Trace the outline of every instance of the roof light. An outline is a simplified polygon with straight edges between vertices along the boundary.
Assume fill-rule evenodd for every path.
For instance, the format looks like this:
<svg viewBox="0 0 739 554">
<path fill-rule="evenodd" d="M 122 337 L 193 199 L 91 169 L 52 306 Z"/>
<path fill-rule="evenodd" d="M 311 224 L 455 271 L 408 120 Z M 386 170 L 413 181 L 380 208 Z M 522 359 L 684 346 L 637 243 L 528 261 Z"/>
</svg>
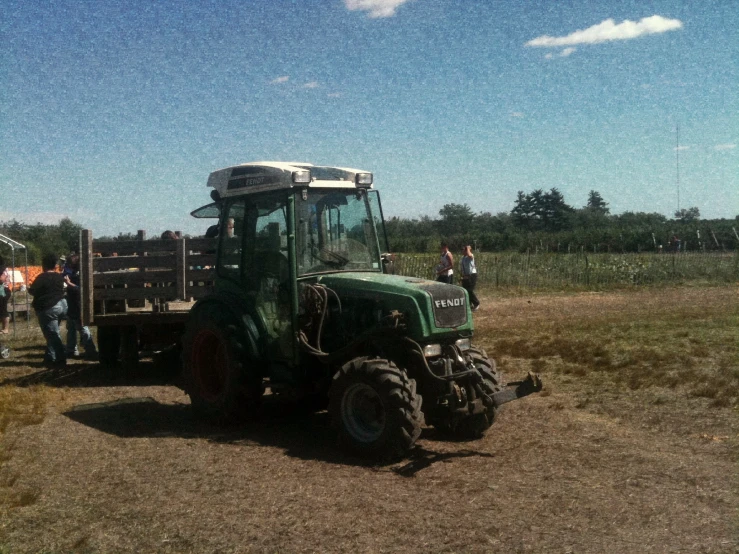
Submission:
<svg viewBox="0 0 739 554">
<path fill-rule="evenodd" d="M 311 182 L 311 175 L 310 170 L 306 169 L 301 169 L 299 170 L 293 171 L 292 175 L 292 179 L 293 183 L 297 183 L 304 184 Z"/>
<path fill-rule="evenodd" d="M 373 173 L 357 173 L 355 177 L 355 184 L 358 186 L 365 186 L 367 187 L 373 184 Z"/>
</svg>

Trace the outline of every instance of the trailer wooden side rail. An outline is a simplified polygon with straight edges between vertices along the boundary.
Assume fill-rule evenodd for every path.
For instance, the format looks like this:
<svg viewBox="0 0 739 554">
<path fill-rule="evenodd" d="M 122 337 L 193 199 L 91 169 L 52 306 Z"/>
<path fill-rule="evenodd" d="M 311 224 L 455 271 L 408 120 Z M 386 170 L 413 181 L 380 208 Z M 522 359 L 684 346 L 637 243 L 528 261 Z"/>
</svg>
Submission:
<svg viewBox="0 0 739 554">
<path fill-rule="evenodd" d="M 195 301 L 211 292 L 215 274 L 217 239 L 194 238 L 144 240 L 144 234 L 140 232 L 138 240 L 122 241 L 94 241 L 91 230 L 82 230 L 80 238 L 80 248 L 82 319 L 84 325 L 129 325 L 152 324 L 186 320 L 189 310 Z"/>
</svg>

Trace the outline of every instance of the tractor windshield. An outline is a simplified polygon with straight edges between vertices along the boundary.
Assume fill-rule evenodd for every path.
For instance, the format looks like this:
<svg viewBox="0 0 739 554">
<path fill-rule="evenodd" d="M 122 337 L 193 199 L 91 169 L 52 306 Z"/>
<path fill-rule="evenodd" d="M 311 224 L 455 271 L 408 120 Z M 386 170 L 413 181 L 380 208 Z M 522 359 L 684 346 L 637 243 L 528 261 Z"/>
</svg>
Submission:
<svg viewBox="0 0 739 554">
<path fill-rule="evenodd" d="M 296 194 L 297 261 L 299 275 L 325 272 L 344 271 L 381 271 L 380 253 L 386 250 L 384 230 L 376 191 L 367 191 L 363 189 L 318 189 L 306 191 L 305 199 L 302 193 Z"/>
</svg>

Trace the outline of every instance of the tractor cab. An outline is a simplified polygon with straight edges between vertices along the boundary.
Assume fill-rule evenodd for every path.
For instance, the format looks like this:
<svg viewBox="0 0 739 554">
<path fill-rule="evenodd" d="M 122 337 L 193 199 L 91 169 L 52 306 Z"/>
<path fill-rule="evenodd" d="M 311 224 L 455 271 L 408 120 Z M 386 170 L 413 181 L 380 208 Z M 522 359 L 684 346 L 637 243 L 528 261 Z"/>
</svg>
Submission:
<svg viewBox="0 0 739 554">
<path fill-rule="evenodd" d="M 341 272 L 383 273 L 383 254 L 388 250 L 378 191 L 372 190 L 372 173 L 354 169 L 318 166 L 304 163 L 258 162 L 240 165 L 212 172 L 208 182 L 214 202 L 191 212 L 195 218 L 218 218 L 218 247 L 216 288 L 220 293 L 242 298 L 248 304 L 258 336 L 257 343 L 265 358 L 274 363 L 292 365 L 299 362 L 298 341 L 301 312 L 306 312 L 301 300 L 305 295 L 303 283 L 314 283 L 323 275 Z"/>
</svg>

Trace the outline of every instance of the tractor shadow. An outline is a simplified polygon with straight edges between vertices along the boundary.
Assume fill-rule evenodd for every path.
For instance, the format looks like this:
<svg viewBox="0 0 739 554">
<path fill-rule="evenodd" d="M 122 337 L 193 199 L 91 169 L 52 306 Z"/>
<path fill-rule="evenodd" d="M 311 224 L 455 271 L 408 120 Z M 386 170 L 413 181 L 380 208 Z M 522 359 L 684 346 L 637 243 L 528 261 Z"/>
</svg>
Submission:
<svg viewBox="0 0 739 554">
<path fill-rule="evenodd" d="M 102 432 L 124 438 L 166 438 L 201 439 L 214 443 L 253 447 L 272 447 L 281 449 L 286 455 L 304 460 L 320 461 L 333 464 L 363 467 L 377 471 L 391 471 L 402 477 L 410 477 L 438 462 L 448 462 L 455 458 L 475 456 L 493 457 L 492 454 L 470 450 L 451 452 L 436 452 L 417 445 L 404 459 L 381 461 L 364 459 L 344 452 L 338 443 L 336 432 L 332 429 L 328 412 L 307 412 L 284 401 L 267 397 L 258 417 L 237 427 L 225 427 L 208 424 L 196 419 L 188 404 L 162 404 L 151 398 L 129 398 L 106 403 L 79 405 L 63 413 L 72 420 Z M 434 434 L 434 430 L 424 429 L 424 435 Z"/>
</svg>

